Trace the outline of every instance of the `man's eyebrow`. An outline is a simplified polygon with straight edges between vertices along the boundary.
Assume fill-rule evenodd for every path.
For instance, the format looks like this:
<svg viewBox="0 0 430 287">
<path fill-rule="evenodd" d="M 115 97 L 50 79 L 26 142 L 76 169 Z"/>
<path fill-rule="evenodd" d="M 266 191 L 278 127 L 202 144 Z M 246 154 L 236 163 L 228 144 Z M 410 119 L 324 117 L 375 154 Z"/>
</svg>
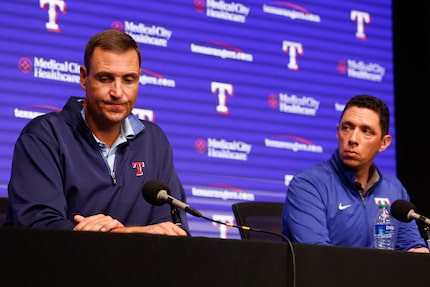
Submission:
<svg viewBox="0 0 430 287">
<path fill-rule="evenodd" d="M 106 71 L 100 71 L 95 74 L 97 76 L 114 76 L 114 73 L 113 73 Z M 139 77 L 140 75 L 139 73 L 133 72 L 129 72 L 131 73 L 127 73 L 123 75 L 120 76 L 122 77 Z"/>
<path fill-rule="evenodd" d="M 140 76 L 140 73 L 132 72 L 130 73 L 123 75 L 125 76 Z"/>
<path fill-rule="evenodd" d="M 344 121 L 343 121 L 339 124 L 344 125 L 354 125 L 351 121 L 346 120 Z"/>
<path fill-rule="evenodd" d="M 96 76 L 105 75 L 112 75 L 112 73 L 105 71 L 100 71 L 95 73 Z"/>
</svg>

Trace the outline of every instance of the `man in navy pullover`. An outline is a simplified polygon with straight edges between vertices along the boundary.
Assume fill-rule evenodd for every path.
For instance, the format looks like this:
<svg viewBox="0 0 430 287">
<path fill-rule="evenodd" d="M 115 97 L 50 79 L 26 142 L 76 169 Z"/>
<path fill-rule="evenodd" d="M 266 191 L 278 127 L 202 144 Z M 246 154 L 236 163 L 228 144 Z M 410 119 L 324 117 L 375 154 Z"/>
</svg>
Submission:
<svg viewBox="0 0 430 287">
<path fill-rule="evenodd" d="M 171 208 L 168 204 L 160 205 L 150 205 L 142 196 L 142 187 L 147 181 L 155 179 L 166 184 L 170 190 L 172 196 L 182 201 L 186 201 L 185 193 L 174 167 L 172 149 L 165 134 L 155 123 L 140 120 L 131 114 L 138 94 L 141 58 L 139 46 L 128 34 L 114 30 L 107 30 L 94 35 L 87 44 L 84 57 L 85 65 L 80 68 L 80 85 L 86 92 L 86 98 L 70 97 L 62 111 L 58 113 L 51 113 L 35 118 L 26 125 L 16 143 L 13 158 L 11 177 L 8 188 L 9 207 L 6 225 L 42 228 L 88 231 L 141 232 L 170 235 L 189 235 L 188 221 L 184 212 L 180 211 L 180 225 L 172 222 Z"/>
</svg>

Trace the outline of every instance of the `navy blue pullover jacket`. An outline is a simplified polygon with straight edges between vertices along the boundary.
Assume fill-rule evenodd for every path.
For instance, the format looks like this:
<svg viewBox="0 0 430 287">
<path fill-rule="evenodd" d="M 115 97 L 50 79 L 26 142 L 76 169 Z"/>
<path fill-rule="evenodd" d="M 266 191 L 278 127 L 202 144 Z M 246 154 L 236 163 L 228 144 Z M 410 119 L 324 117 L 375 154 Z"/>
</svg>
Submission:
<svg viewBox="0 0 430 287">
<path fill-rule="evenodd" d="M 96 141 L 81 115 L 82 105 L 75 96 L 70 98 L 62 111 L 49 113 L 35 118 L 25 126 L 16 143 L 13 157 L 11 177 L 8 188 L 8 193 L 10 204 L 6 225 L 56 229 L 72 229 L 76 224 L 73 219 L 74 214 L 89 216 L 101 213 L 110 215 L 122 222 L 125 226 L 148 225 L 172 220 L 170 206 L 166 204 L 159 206 L 153 206 L 142 197 L 142 187 L 147 180 L 156 179 L 162 181 L 169 187 L 173 197 L 185 202 L 185 193 L 174 167 L 174 161 L 171 147 L 165 134 L 154 122 L 142 121 L 144 128 L 135 137 L 122 144 L 118 148 L 114 165 L 115 175 L 114 179 Z M 182 227 L 188 231 L 188 223 L 185 212 L 181 211 Z"/>
</svg>

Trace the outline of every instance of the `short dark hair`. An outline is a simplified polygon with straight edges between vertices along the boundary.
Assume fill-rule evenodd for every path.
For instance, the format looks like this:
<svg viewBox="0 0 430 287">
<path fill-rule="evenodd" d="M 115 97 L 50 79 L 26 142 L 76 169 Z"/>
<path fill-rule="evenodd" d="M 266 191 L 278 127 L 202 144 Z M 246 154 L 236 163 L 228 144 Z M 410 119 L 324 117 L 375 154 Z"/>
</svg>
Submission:
<svg viewBox="0 0 430 287">
<path fill-rule="evenodd" d="M 342 118 L 346 110 L 351 107 L 355 107 L 366 108 L 375 111 L 379 116 L 379 122 L 382 133 L 382 137 L 383 136 L 387 135 L 389 131 L 389 120 L 390 116 L 388 106 L 381 100 L 373 96 L 363 94 L 359 95 L 356 95 L 349 100 L 345 106 L 340 118 Z"/>
<path fill-rule="evenodd" d="M 139 62 L 139 68 L 141 64 L 141 57 L 140 48 L 136 41 L 132 37 L 126 33 L 118 30 L 111 29 L 109 30 L 105 30 L 98 33 L 91 37 L 87 43 L 85 50 L 84 61 L 85 66 L 88 72 L 89 71 L 90 65 L 90 60 L 96 48 L 99 47 L 106 50 L 116 51 L 121 52 L 125 52 L 131 49 L 135 50 L 138 56 Z"/>
</svg>

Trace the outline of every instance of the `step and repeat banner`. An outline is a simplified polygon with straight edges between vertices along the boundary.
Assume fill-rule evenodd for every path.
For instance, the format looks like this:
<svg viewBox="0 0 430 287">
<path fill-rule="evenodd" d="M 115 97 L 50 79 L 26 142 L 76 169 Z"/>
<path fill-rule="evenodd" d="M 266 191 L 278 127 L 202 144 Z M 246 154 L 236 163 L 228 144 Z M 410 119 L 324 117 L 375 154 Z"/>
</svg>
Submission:
<svg viewBox="0 0 430 287">
<path fill-rule="evenodd" d="M 140 91 L 134 112 L 138 117 L 155 122 L 163 128 L 172 144 L 177 169 L 186 191 L 189 204 L 207 217 L 220 221 L 234 223 L 231 204 L 240 201 L 284 201 L 289 181 L 297 171 L 328 158 L 336 147 L 335 130 L 341 112 L 347 100 L 354 95 L 364 93 L 379 97 L 386 101 L 392 111 L 390 131 L 394 136 L 394 91 L 392 41 L 392 18 L 391 1 L 232 1 L 228 0 L 162 1 L 146 1 L 18 0 L 3 2 L 0 6 L 0 118 L 0 196 L 6 196 L 14 144 L 21 130 L 30 119 L 45 113 L 60 110 L 70 96 L 85 96 L 79 85 L 79 66 L 83 64 L 84 49 L 87 41 L 93 34 L 106 29 L 118 29 L 130 34 L 140 45 L 143 59 L 141 68 Z M 237 230 L 189 215 L 192 235 L 222 238 L 240 238 Z M 376 159 L 382 170 L 396 174 L 395 147 L 396 142 Z"/>
</svg>

